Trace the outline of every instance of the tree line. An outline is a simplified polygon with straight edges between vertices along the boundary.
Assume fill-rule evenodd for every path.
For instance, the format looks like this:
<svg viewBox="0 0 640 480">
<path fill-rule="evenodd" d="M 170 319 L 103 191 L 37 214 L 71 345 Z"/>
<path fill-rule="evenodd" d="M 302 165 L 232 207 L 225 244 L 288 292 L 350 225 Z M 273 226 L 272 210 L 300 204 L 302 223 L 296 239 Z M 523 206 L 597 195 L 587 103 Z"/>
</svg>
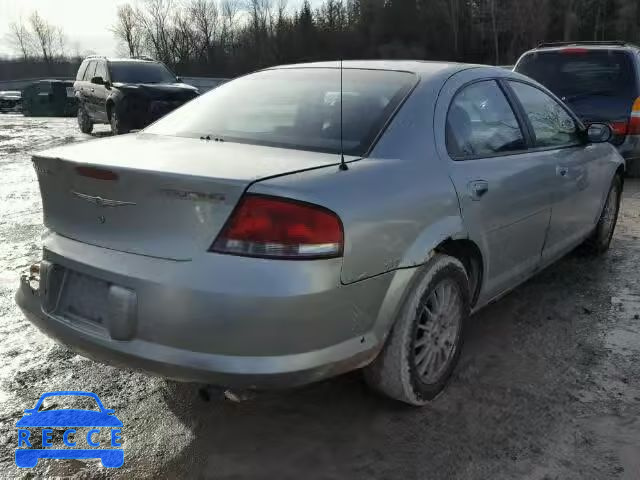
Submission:
<svg viewBox="0 0 640 480">
<path fill-rule="evenodd" d="M 640 0 L 326 0 L 312 5 L 308 0 L 296 5 L 288 5 L 285 0 L 139 0 L 118 6 L 117 16 L 112 31 L 120 46 L 122 55 L 151 57 L 161 60 L 181 74 L 220 76 L 233 76 L 275 64 L 343 58 L 401 58 L 443 60 L 496 64 L 511 64 L 525 50 L 544 40 L 591 40 L 620 39 L 634 42 L 640 35 Z M 63 32 L 34 13 L 26 23 L 12 23 L 11 28 L 12 43 L 23 61 L 39 60 L 49 66 L 70 57 Z"/>
</svg>

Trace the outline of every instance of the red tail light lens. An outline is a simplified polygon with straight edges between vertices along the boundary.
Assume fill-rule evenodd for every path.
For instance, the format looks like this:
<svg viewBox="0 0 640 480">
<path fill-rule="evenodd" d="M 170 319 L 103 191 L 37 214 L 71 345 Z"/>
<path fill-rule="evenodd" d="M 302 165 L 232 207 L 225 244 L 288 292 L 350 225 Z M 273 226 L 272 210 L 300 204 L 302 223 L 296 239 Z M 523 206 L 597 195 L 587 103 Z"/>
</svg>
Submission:
<svg viewBox="0 0 640 480">
<path fill-rule="evenodd" d="M 627 134 L 628 128 L 628 122 L 624 121 L 615 121 L 610 123 L 610 126 L 614 135 L 621 136 L 623 136 Z"/>
<path fill-rule="evenodd" d="M 114 181 L 118 180 L 118 175 L 112 171 L 93 167 L 79 166 L 74 169 L 79 175 L 100 180 Z"/>
<path fill-rule="evenodd" d="M 559 51 L 563 54 L 570 54 L 568 55 L 575 54 L 584 54 L 588 53 L 589 50 L 585 48 L 575 47 L 569 47 L 567 48 L 563 48 L 563 49 Z"/>
<path fill-rule="evenodd" d="M 635 101 L 632 107 L 628 127 L 627 134 L 632 135 L 640 135 L 640 98 L 635 100 Z"/>
<path fill-rule="evenodd" d="M 252 194 L 248 194 L 243 197 L 210 249 L 214 252 L 247 256 L 286 259 L 307 259 L 328 258 L 341 256 L 343 251 L 343 230 L 341 221 L 335 213 L 320 206 L 283 198 Z"/>
</svg>

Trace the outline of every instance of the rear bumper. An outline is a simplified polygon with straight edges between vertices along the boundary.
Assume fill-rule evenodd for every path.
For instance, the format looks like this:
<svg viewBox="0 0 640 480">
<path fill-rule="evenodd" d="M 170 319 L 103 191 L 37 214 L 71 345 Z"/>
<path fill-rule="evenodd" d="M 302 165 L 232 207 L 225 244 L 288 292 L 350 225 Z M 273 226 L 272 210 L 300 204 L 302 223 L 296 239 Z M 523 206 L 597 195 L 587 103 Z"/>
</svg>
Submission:
<svg viewBox="0 0 640 480">
<path fill-rule="evenodd" d="M 45 256 L 47 261 L 136 291 L 138 296 L 136 323 L 131 339 L 119 340 L 112 338 L 108 326 L 104 330 L 84 328 L 83 324 L 44 309 L 41 295 L 24 276 L 16 295 L 16 302 L 30 321 L 49 336 L 90 358 L 113 365 L 140 369 L 176 380 L 195 381 L 240 388 L 276 388 L 305 384 L 361 367 L 374 359 L 380 343 L 373 332 L 374 318 L 389 282 L 384 278 L 354 286 L 342 286 L 317 263 L 315 267 L 308 262 L 282 262 L 290 275 L 288 279 L 277 275 L 259 283 L 249 279 L 270 265 L 260 262 L 240 274 L 246 276 L 244 288 L 233 284 L 234 275 L 226 275 L 227 281 L 212 281 L 207 286 L 193 262 L 176 262 L 111 251 L 52 235 L 46 243 Z M 209 266 L 221 276 L 220 268 L 228 262 L 236 262 L 236 269 L 250 264 L 240 257 L 210 255 Z M 187 280 L 178 270 L 190 267 L 192 277 L 186 287 L 183 282 Z M 93 260 L 91 267 L 77 261 L 77 255 Z M 334 269 L 335 265 L 325 264 L 323 268 Z M 145 272 L 134 277 L 132 271 Z M 111 270 L 101 269 L 110 264 Z"/>
</svg>

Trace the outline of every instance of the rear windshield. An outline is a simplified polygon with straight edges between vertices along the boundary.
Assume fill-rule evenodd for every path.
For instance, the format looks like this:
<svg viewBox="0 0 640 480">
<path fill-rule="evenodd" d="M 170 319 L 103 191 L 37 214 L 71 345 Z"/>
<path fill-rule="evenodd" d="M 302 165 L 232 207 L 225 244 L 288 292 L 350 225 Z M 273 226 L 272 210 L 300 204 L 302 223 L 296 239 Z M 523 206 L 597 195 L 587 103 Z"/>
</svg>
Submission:
<svg viewBox="0 0 640 480">
<path fill-rule="evenodd" d="M 132 83 L 172 83 L 176 82 L 176 78 L 163 64 L 148 62 L 116 62 L 110 61 L 109 66 L 110 74 L 112 82 Z"/>
<path fill-rule="evenodd" d="M 631 98 L 636 98 L 636 84 L 632 61 L 628 53 L 623 51 L 605 50 L 591 50 L 575 48 L 568 48 L 564 50 L 545 52 L 536 52 L 528 54 L 519 61 L 515 70 L 534 79 L 548 88 L 560 97 L 567 101 L 589 96 L 609 96 Z"/>
<path fill-rule="evenodd" d="M 331 68 L 269 69 L 227 83 L 190 102 L 149 127 L 146 132 L 155 134 L 194 137 L 210 136 L 229 141 L 333 153 L 340 153 L 340 70 Z M 378 70 L 344 69 L 342 95 L 342 126 L 344 154 L 363 155 L 390 116 L 415 83 L 417 78 L 412 73 Z"/>
</svg>

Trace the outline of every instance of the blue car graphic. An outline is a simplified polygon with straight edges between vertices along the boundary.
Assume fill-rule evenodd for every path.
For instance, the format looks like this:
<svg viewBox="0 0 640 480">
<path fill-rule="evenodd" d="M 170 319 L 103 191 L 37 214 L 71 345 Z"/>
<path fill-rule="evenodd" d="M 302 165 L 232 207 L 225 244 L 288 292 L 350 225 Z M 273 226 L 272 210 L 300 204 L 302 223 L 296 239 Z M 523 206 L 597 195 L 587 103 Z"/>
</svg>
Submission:
<svg viewBox="0 0 640 480">
<path fill-rule="evenodd" d="M 25 414 L 16 424 L 18 428 L 41 427 L 72 429 L 74 427 L 104 427 L 112 429 L 112 446 L 120 446 L 120 444 L 114 444 L 113 435 L 115 431 L 119 438 L 119 427 L 123 426 L 122 422 L 114 415 L 114 410 L 105 408 L 97 395 L 91 392 L 77 391 L 59 391 L 42 394 L 34 408 L 24 410 Z M 122 448 L 99 449 L 79 449 L 74 448 L 60 449 L 44 448 L 40 449 L 30 448 L 18 448 L 15 452 L 15 464 L 21 468 L 34 468 L 40 458 L 67 459 L 88 459 L 99 458 L 103 466 L 109 468 L 119 468 L 124 462 L 124 452 Z M 94 399 L 99 407 L 99 411 L 79 409 L 59 409 L 38 411 L 46 398 L 56 396 L 73 396 L 90 397 Z M 19 447 L 21 444 L 20 437 L 21 433 L 19 430 Z M 26 443 L 30 446 L 29 442 L 24 439 L 22 443 Z M 65 444 L 68 438 L 65 434 Z"/>
</svg>

